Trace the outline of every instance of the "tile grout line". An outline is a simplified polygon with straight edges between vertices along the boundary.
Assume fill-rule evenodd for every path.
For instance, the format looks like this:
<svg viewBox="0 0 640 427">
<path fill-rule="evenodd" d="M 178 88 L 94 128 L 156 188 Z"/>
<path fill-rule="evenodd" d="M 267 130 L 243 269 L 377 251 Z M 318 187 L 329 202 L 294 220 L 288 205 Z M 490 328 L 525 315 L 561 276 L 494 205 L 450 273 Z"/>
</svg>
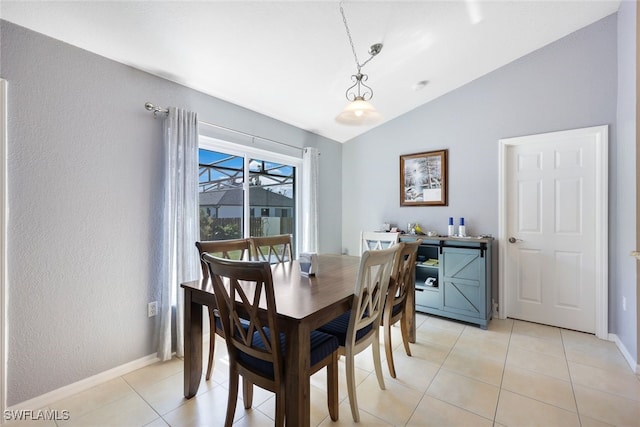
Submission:
<svg viewBox="0 0 640 427">
<path fill-rule="evenodd" d="M 500 384 L 498 388 L 498 393 L 495 410 L 494 409 L 493 423 L 494 427 L 496 425 L 496 421 L 497 415 L 503 383 L 506 370 L 506 365 L 509 354 L 509 351 L 511 347 L 511 340 L 513 332 L 513 329 L 515 325 L 515 321 L 512 321 L 511 326 L 509 333 L 509 337 L 507 345 L 507 350 L 504 358 L 502 375 L 501 376 Z"/>
<path fill-rule="evenodd" d="M 464 332 L 470 325 L 464 325 L 463 329 L 459 333 L 455 341 L 449 350 L 446 356 L 433 377 L 422 396 L 422 397 L 412 412 L 408 420 L 405 424 L 406 427 L 413 417 L 418 407 L 425 397 L 429 397 L 440 401 L 475 415 L 479 415 L 467 410 L 468 409 L 463 408 L 433 396 L 428 395 L 428 391 L 433 382 L 437 376 L 443 368 L 442 367 L 450 355 Z M 422 324 L 426 323 L 430 317 L 429 315 L 426 320 Z"/>
<path fill-rule="evenodd" d="M 569 364 L 564 340 L 564 336 L 560 328 L 560 334 L 565 363 L 567 368 L 567 371 L 569 375 L 569 379 L 571 387 L 572 394 L 573 396 L 579 423 L 580 427 L 582 427 L 582 417 L 579 409 L 576 395 L 575 391 L 573 378 Z"/>
<path fill-rule="evenodd" d="M 441 370 L 443 365 L 451 353 L 455 345 L 458 341 L 464 330 L 467 326 L 465 326 L 459 334 L 456 340 L 447 353 L 446 357 L 444 358 L 442 363 L 441 363 L 422 396 L 420 400 L 416 406 L 412 411 L 410 416 L 405 424 L 405 427 L 410 422 L 420 404 L 427 395 L 429 389 L 435 379 Z M 427 316 L 427 318 L 422 322 L 421 326 L 425 324 L 431 316 Z"/>
<path fill-rule="evenodd" d="M 158 418 L 156 418 L 149 423 L 145 424 L 146 425 L 156 421 L 159 417 L 162 421 L 168 424 L 167 422 L 157 410 L 141 395 L 137 389 L 124 378 L 124 376 L 119 377 L 133 390 L 135 394 L 139 396 L 142 401 L 154 412 L 158 415 Z"/>
</svg>

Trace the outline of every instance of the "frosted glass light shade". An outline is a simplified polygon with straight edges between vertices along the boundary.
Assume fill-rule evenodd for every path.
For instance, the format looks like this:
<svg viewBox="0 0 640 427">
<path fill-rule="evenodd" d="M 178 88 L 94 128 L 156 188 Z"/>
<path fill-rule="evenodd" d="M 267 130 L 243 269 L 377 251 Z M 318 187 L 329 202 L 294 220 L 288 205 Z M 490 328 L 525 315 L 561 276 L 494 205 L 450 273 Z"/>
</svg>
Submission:
<svg viewBox="0 0 640 427">
<path fill-rule="evenodd" d="M 346 107 L 336 118 L 337 122 L 348 125 L 370 125 L 379 123 L 383 118 L 371 104 L 364 100 L 358 98 L 346 106 Z"/>
</svg>

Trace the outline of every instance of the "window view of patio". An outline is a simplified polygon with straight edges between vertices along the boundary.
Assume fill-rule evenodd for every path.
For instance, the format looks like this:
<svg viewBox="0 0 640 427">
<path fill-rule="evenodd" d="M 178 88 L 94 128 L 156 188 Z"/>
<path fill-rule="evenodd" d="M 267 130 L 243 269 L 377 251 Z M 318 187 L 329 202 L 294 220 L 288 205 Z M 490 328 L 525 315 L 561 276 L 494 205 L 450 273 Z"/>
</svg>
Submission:
<svg viewBox="0 0 640 427">
<path fill-rule="evenodd" d="M 203 149 L 199 149 L 199 184 L 200 240 L 221 240 L 248 237 L 268 236 L 282 234 L 295 234 L 295 167 L 280 163 Z"/>
</svg>

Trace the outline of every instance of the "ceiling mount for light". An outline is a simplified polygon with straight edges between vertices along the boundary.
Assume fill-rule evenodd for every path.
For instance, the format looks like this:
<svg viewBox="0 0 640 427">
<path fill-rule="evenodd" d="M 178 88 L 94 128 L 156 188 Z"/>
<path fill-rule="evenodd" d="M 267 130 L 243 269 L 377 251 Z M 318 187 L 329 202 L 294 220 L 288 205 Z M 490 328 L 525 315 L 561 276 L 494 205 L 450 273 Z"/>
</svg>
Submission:
<svg viewBox="0 0 640 427">
<path fill-rule="evenodd" d="M 355 83 L 346 90 L 345 95 L 350 102 L 340 114 L 336 118 L 337 122 L 348 125 L 368 125 L 375 124 L 381 121 L 382 117 L 369 102 L 373 95 L 373 89 L 364 83 L 369 79 L 366 74 L 361 73 L 361 69 L 375 56 L 379 54 L 383 47 L 382 43 L 378 43 L 371 45 L 368 52 L 370 57 L 361 64 L 359 63 L 353 42 L 344 12 L 341 0 L 340 5 L 340 10 L 349 41 L 352 50 L 358 72 L 350 77 Z"/>
<path fill-rule="evenodd" d="M 382 50 L 383 44 L 381 43 L 375 43 L 377 44 L 373 44 L 368 51 L 371 56 L 374 56 L 378 54 Z"/>
</svg>

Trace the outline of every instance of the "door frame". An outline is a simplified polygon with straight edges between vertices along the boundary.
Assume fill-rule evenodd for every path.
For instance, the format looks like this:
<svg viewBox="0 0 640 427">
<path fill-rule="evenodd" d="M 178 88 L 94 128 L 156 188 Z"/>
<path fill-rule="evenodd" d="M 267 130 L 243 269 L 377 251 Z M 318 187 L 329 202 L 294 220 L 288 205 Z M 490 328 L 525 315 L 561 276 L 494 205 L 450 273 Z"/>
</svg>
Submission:
<svg viewBox="0 0 640 427">
<path fill-rule="evenodd" d="M 506 170 L 508 149 L 514 146 L 542 141 L 552 135 L 565 136 L 584 136 L 591 135 L 595 137 L 595 166 L 596 170 L 595 185 L 595 197 L 596 209 L 595 216 L 596 228 L 595 243 L 596 247 L 595 256 L 596 269 L 595 286 L 595 335 L 601 339 L 608 339 L 608 182 L 608 125 L 591 127 L 502 139 L 499 140 L 499 234 L 498 238 L 499 246 L 498 295 L 498 317 L 505 320 L 509 314 L 507 294 L 508 290 L 505 281 L 507 269 L 507 213 L 507 177 Z"/>
<path fill-rule="evenodd" d="M 8 194 L 7 179 L 8 116 L 7 105 L 8 105 L 7 96 L 8 85 L 6 80 L 0 78 L 0 411 L 3 415 L 7 405 L 7 383 L 6 379 L 7 369 L 7 355 L 8 323 L 6 318 L 7 312 L 7 291 L 8 287 L 7 276 L 7 233 L 8 205 L 7 198 Z"/>
</svg>

